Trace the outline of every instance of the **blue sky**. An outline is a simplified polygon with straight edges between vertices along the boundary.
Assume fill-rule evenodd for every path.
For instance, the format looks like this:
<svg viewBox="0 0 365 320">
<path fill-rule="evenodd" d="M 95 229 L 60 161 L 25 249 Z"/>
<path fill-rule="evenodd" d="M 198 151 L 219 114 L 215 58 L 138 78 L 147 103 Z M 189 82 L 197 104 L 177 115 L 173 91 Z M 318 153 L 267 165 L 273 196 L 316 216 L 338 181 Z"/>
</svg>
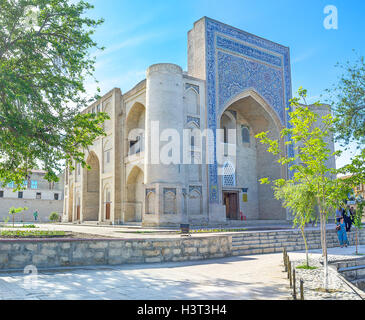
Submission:
<svg viewBox="0 0 365 320">
<path fill-rule="evenodd" d="M 187 33 L 192 27 L 194 22 L 204 16 L 218 20 L 243 30 L 290 47 L 293 94 L 300 85 L 307 89 L 312 102 L 320 98 L 326 88 L 330 88 L 340 74 L 340 69 L 334 67 L 337 62 L 353 61 L 356 57 L 352 49 L 356 50 L 358 55 L 365 55 L 365 0 L 333 0 L 329 1 L 315 0 L 300 1 L 296 0 L 226 0 L 222 1 L 210 0 L 186 0 L 182 1 L 172 0 L 137 1 L 117 0 L 89 0 L 96 8 L 87 14 L 95 18 L 103 17 L 105 22 L 97 31 L 94 37 L 100 45 L 106 47 L 105 51 L 97 53 L 96 78 L 100 81 L 99 85 L 103 94 L 114 87 L 120 87 L 124 93 L 145 77 L 145 71 L 150 64 L 165 62 L 179 64 L 185 71 L 187 67 Z M 326 15 L 323 11 L 326 5 L 335 5 L 338 11 L 338 30 L 328 30 L 322 25 Z M 336 160 L 338 167 L 348 162 L 350 157 L 355 152 L 353 147 Z M 92 90 L 95 86 L 89 82 L 87 89 Z"/>
</svg>

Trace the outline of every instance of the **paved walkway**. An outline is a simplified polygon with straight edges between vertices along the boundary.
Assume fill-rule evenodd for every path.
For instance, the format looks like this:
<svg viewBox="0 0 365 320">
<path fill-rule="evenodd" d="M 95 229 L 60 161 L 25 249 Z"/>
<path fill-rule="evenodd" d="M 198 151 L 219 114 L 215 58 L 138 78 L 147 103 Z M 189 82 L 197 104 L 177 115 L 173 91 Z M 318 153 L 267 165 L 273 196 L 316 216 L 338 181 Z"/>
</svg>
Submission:
<svg viewBox="0 0 365 320">
<path fill-rule="evenodd" d="M 178 299 L 188 300 L 197 299 L 289 299 L 289 292 L 288 281 L 281 265 L 282 254 L 268 254 L 264 255 L 245 256 L 193 262 L 138 265 L 127 265 L 115 267 L 87 267 L 48 271 L 39 271 L 37 281 L 31 281 L 30 276 L 18 273 L 0 273 L 0 299 L 7 299 L 134 299 L 159 299 L 163 300 Z"/>
<path fill-rule="evenodd" d="M 348 258 L 346 259 L 359 258 L 365 258 L 365 245 L 359 245 L 358 248 L 358 255 L 356 255 L 356 247 L 354 246 L 343 247 L 343 248 L 339 247 L 327 248 L 327 253 L 329 261 L 330 261 L 332 257 L 333 259 L 338 260 L 343 257 Z M 313 258 L 317 259 L 322 256 L 322 249 L 312 249 L 308 251 L 309 253 L 309 258 L 313 257 Z M 292 255 L 296 257 L 300 257 L 305 258 L 305 250 L 301 250 L 303 251 L 290 252 L 290 255 Z"/>
</svg>

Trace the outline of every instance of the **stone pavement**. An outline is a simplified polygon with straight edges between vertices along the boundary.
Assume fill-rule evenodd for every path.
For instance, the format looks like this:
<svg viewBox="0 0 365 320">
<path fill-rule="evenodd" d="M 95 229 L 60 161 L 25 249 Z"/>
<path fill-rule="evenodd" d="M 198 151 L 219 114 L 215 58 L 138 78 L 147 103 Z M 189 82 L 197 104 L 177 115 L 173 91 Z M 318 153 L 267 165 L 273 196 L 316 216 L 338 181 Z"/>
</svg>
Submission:
<svg viewBox="0 0 365 320">
<path fill-rule="evenodd" d="M 328 283 L 328 287 L 332 292 L 326 292 L 320 291 L 317 289 L 323 287 L 323 268 L 321 262 L 322 260 L 322 249 L 315 249 L 313 250 L 309 250 L 309 262 L 311 266 L 315 266 L 318 268 L 313 270 L 297 269 L 296 270 L 297 289 L 299 286 L 299 280 L 304 279 L 304 292 L 305 300 L 361 300 L 362 298 L 345 282 L 343 280 L 335 269 L 329 268 Z M 365 253 L 365 245 L 359 245 L 358 249 L 359 255 L 355 255 L 355 246 L 328 248 L 328 261 L 331 262 L 357 258 L 363 258 Z M 305 251 L 288 252 L 293 267 L 305 264 Z"/>
<path fill-rule="evenodd" d="M 348 256 L 352 256 L 347 258 L 351 258 L 358 257 L 360 258 L 361 256 L 364 257 L 365 253 L 365 245 L 360 245 L 359 244 L 358 249 L 359 256 L 355 256 L 356 249 L 355 246 L 351 246 L 340 248 L 342 247 L 327 248 L 327 252 L 329 261 L 331 261 L 331 259 L 336 257 L 336 261 L 342 256 L 347 256 L 345 257 L 341 257 L 342 258 L 346 258 Z M 309 250 L 310 256 L 314 257 L 322 254 L 322 249 L 311 249 L 313 250 Z M 298 254 L 299 255 L 306 251 L 300 251 Z M 292 252 L 294 253 L 289 253 L 294 255 L 297 254 L 297 253 Z"/>
<path fill-rule="evenodd" d="M 233 257 L 203 261 L 155 264 L 133 265 L 126 265 L 115 267 L 89 267 L 38 271 L 37 281 L 31 280 L 31 276 L 18 273 L 0 273 L 0 299 L 7 299 L 124 299 L 159 299 L 163 300 L 178 299 L 188 300 L 193 299 L 234 299 L 290 299 L 288 281 L 282 267 L 282 253 L 274 254 Z"/>
</svg>

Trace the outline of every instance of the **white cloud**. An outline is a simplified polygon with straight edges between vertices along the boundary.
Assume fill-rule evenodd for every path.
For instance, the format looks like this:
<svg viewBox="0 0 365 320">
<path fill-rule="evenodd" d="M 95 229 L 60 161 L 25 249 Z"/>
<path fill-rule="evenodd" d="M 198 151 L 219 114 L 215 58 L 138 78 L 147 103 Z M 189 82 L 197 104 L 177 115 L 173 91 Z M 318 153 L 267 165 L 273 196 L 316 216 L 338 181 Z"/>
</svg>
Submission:
<svg viewBox="0 0 365 320">
<path fill-rule="evenodd" d="M 306 60 L 312 57 L 316 52 L 317 51 L 313 48 L 301 53 L 293 58 L 291 61 L 293 64 L 301 62 Z"/>
<path fill-rule="evenodd" d="M 105 56 L 118 51 L 122 49 L 134 47 L 151 40 L 156 38 L 160 38 L 165 36 L 169 33 L 165 31 L 160 31 L 162 32 L 149 33 L 132 37 L 124 40 L 119 43 L 109 46 L 104 46 L 107 48 L 103 51 L 99 50 L 91 55 L 96 57 L 96 58 L 100 57 Z"/>
</svg>

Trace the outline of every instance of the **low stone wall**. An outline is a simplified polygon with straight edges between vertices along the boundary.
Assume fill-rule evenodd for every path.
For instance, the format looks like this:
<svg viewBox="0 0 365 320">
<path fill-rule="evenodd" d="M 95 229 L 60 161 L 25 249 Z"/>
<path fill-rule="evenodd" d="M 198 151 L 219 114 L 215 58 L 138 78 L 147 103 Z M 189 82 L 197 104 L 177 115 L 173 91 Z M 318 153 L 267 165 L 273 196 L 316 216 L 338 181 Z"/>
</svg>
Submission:
<svg viewBox="0 0 365 320">
<path fill-rule="evenodd" d="M 68 266 L 103 265 L 116 265 L 132 263 L 149 263 L 179 261 L 195 260 L 226 257 L 231 255 L 231 245 L 232 241 L 231 236 L 226 235 L 224 236 L 200 237 L 195 238 L 127 240 L 123 239 L 100 239 L 96 240 L 82 239 L 23 240 L 0 240 L 0 270 L 11 269 L 22 269 L 28 265 L 33 265 L 39 268 L 44 268 Z"/>
</svg>

